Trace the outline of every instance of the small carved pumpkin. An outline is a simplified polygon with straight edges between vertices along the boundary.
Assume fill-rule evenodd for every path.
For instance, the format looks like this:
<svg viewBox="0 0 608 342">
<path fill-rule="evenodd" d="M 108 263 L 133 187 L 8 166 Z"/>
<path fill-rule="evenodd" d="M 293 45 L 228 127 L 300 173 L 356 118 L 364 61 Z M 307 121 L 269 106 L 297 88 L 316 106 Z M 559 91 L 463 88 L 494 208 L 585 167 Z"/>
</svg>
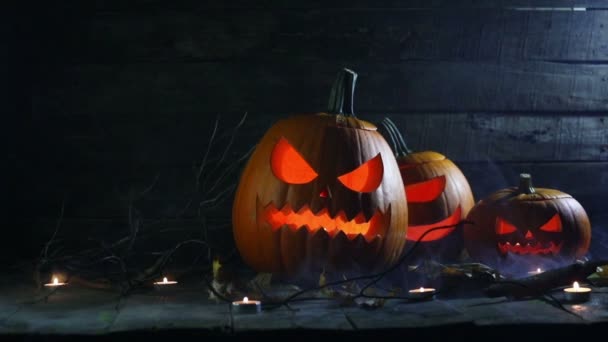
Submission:
<svg viewBox="0 0 608 342">
<path fill-rule="evenodd" d="M 401 253 L 405 242 L 402 238 L 407 228 L 407 209 L 403 184 L 396 161 L 388 144 L 371 123 L 355 118 L 352 112 L 352 95 L 357 74 L 346 69 L 341 72 L 332 89 L 329 112 L 294 116 L 279 121 L 270 128 L 260 141 L 242 173 L 233 205 L 233 232 L 237 247 L 245 262 L 257 271 L 294 275 L 300 271 L 325 269 L 353 271 L 375 269 L 393 264 Z"/>
<path fill-rule="evenodd" d="M 455 231 L 456 227 L 435 230 L 423 235 L 431 229 L 441 226 L 455 225 L 465 217 L 474 204 L 474 197 L 467 179 L 458 167 L 450 160 L 438 152 L 428 151 L 412 152 L 406 144 L 402 135 L 394 123 L 389 118 L 385 118 L 381 123 L 382 132 L 391 144 L 397 160 L 405 187 L 406 196 L 408 203 L 408 216 L 409 220 L 406 240 L 410 243 L 421 240 L 419 245 L 420 251 L 413 254 L 421 257 L 437 259 L 454 260 L 459 256 L 463 249 L 463 242 L 462 231 Z"/>
<path fill-rule="evenodd" d="M 531 175 L 521 173 L 519 186 L 499 190 L 476 204 L 467 217 L 471 224 L 464 224 L 465 247 L 473 259 L 494 266 L 498 266 L 523 260 L 534 260 L 535 264 L 530 266 L 536 267 L 544 261 L 571 261 L 586 254 L 590 246 L 591 234 L 591 226 L 587 215 L 581 204 L 571 196 L 558 190 L 532 187 Z"/>
</svg>

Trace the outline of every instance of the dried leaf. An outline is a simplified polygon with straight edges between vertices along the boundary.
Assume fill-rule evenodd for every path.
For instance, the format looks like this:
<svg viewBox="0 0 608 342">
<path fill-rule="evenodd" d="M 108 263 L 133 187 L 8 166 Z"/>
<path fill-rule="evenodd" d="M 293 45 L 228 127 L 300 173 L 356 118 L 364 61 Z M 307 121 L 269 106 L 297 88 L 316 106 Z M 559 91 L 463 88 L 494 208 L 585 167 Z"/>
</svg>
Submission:
<svg viewBox="0 0 608 342">
<path fill-rule="evenodd" d="M 327 279 L 325 274 L 325 270 L 323 270 L 320 275 L 318 283 L 319 287 L 323 287 L 318 291 L 318 295 L 321 297 L 333 297 L 335 296 L 335 292 L 334 290 L 329 288 L 330 287 L 325 287 L 327 284 Z"/>
<path fill-rule="evenodd" d="M 592 281 L 593 285 L 601 287 L 608 286 L 608 265 L 604 265 L 596 268 L 596 272 L 588 277 L 589 280 Z"/>
<path fill-rule="evenodd" d="M 327 282 L 327 280 L 325 274 L 325 270 L 323 270 L 319 277 L 318 285 L 321 287 L 324 286 L 326 286 Z"/>
<path fill-rule="evenodd" d="M 218 281 L 214 279 L 213 279 L 211 283 L 211 287 L 219 294 L 225 297 L 227 297 L 233 294 L 234 290 L 234 286 L 232 282 L 224 283 Z M 213 291 L 209 289 L 208 291 L 210 300 L 215 300 L 217 304 L 220 300 Z"/>
<path fill-rule="evenodd" d="M 215 280 L 219 278 L 219 273 L 222 266 L 219 260 L 219 258 L 215 258 L 213 261 L 212 265 L 213 279 Z"/>
<path fill-rule="evenodd" d="M 341 286 L 342 290 L 352 294 L 356 294 L 360 292 L 360 288 L 356 281 L 352 281 L 347 283 L 346 283 Z M 343 279 L 345 280 L 349 279 L 344 275 L 343 274 Z"/>
<path fill-rule="evenodd" d="M 365 309 L 375 309 L 380 308 L 384 306 L 386 300 L 382 298 L 359 298 L 354 301 L 359 305 L 359 306 Z"/>
<path fill-rule="evenodd" d="M 271 289 L 272 275 L 271 273 L 258 273 L 254 278 L 249 281 L 248 286 L 250 288 L 254 290 L 255 291 L 261 291 L 263 292 L 267 290 Z"/>
</svg>

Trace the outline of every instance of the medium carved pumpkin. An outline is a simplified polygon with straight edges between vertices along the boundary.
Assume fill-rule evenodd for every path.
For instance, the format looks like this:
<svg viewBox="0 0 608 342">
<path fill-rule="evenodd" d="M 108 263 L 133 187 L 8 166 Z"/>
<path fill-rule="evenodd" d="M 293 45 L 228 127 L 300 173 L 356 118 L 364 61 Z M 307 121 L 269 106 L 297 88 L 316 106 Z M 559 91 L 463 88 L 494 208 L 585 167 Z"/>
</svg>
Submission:
<svg viewBox="0 0 608 342">
<path fill-rule="evenodd" d="M 518 262 L 524 260 L 534 260 L 532 267 L 540 266 L 539 262 L 548 261 L 571 261 L 586 254 L 589 248 L 591 237 L 591 226 L 587 215 L 580 203 L 571 196 L 558 190 L 542 188 L 533 188 L 530 174 L 521 174 L 519 186 L 499 190 L 476 204 L 467 217 L 471 224 L 465 224 L 465 246 L 473 259 L 495 266 L 504 265 L 510 262 Z"/>
<path fill-rule="evenodd" d="M 401 253 L 405 242 L 402 238 L 407 228 L 407 209 L 405 195 L 398 167 L 389 145 L 372 124 L 356 118 L 352 113 L 352 98 L 356 76 L 352 71 L 345 69 L 339 75 L 332 89 L 328 113 L 297 115 L 279 121 L 266 132 L 250 158 L 241 176 L 233 206 L 233 232 L 237 247 L 245 262 L 257 271 L 287 274 L 308 270 L 345 270 L 354 272 L 379 268 L 394 263 Z"/>
<path fill-rule="evenodd" d="M 404 184 L 408 205 L 408 213 L 409 221 L 406 239 L 411 243 L 420 240 L 419 251 L 414 252 L 414 256 L 444 260 L 456 260 L 464 248 L 463 243 L 462 231 L 455 228 L 438 229 L 423 235 L 431 229 L 441 226 L 455 225 L 463 219 L 474 205 L 474 197 L 467 179 L 458 167 L 450 160 L 440 153 L 432 151 L 426 151 L 414 152 L 409 149 L 397 127 L 388 117 L 381 122 L 381 131 L 391 144 L 396 157 Z"/>
</svg>

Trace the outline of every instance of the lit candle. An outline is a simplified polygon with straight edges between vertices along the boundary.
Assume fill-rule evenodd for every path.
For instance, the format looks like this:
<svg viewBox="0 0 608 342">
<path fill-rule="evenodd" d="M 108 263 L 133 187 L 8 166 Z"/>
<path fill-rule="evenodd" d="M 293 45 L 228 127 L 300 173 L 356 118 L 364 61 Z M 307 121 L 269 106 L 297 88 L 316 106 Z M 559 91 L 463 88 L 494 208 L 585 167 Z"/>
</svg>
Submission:
<svg viewBox="0 0 608 342">
<path fill-rule="evenodd" d="M 167 277 L 163 277 L 163 280 L 161 281 L 154 282 L 154 286 L 157 291 L 162 291 L 160 292 L 167 293 L 172 292 L 172 291 L 175 287 L 171 285 L 174 285 L 178 283 L 177 281 L 169 281 Z"/>
<path fill-rule="evenodd" d="M 51 283 L 47 283 L 43 285 L 46 287 L 59 287 L 67 285 L 67 283 L 59 281 L 58 277 L 53 277 L 53 281 Z"/>
<path fill-rule="evenodd" d="M 162 285 L 160 286 L 166 285 L 170 285 L 177 284 L 177 281 L 168 281 L 168 279 L 167 277 L 163 277 L 163 280 L 160 282 L 155 282 L 154 285 Z"/>
<path fill-rule="evenodd" d="M 428 299 L 432 299 L 437 291 L 433 288 L 429 288 L 419 287 L 421 288 L 409 290 L 409 293 L 408 298 L 413 299 L 419 300 Z"/>
<path fill-rule="evenodd" d="M 257 300 L 251 300 L 247 297 L 244 297 L 243 300 L 239 301 L 233 301 L 232 303 L 232 307 L 233 311 L 240 313 L 259 313 L 261 310 L 261 302 Z"/>
<path fill-rule="evenodd" d="M 575 281 L 572 287 L 564 289 L 565 295 L 566 300 L 570 302 L 584 302 L 589 300 L 591 291 L 591 288 L 585 287 L 580 287 L 579 283 Z"/>
</svg>

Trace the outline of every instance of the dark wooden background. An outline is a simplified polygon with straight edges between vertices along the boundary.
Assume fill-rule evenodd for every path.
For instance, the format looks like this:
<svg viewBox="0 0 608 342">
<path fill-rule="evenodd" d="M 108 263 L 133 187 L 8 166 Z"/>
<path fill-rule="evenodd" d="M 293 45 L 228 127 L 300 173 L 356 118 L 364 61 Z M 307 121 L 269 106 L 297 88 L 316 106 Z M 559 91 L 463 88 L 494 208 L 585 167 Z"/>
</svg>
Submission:
<svg viewBox="0 0 608 342">
<path fill-rule="evenodd" d="M 607 243 L 608 155 L 608 1 L 443 0 L 427 1 L 322 1 L 234 0 L 168 2 L 159 0 L 101 1 L 66 1 L 45 5 L 24 2 L 4 14 L 8 26 L 0 46 L 6 78 L 3 106 L 7 119 L 8 154 L 7 231 L 16 237 L 3 240 L 9 249 L 17 246 L 17 256 L 34 256 L 52 233 L 64 199 L 63 231 L 111 233 L 125 228 L 129 205 L 134 203 L 142 220 L 159 220 L 168 226 L 198 224 L 193 211 L 177 215 L 192 196 L 194 173 L 206 149 L 215 119 L 219 118 L 219 131 L 229 134 L 212 147 L 220 153 L 232 129 L 244 113 L 249 113 L 227 158 L 237 158 L 254 145 L 273 121 L 293 113 L 324 111 L 332 79 L 341 67 L 353 68 L 359 75 L 355 106 L 358 116 L 376 123 L 387 114 L 402 128 L 412 149 L 440 151 L 458 163 L 467 176 L 478 200 L 496 189 L 516 184 L 519 172 L 532 172 L 536 186 L 558 188 L 575 196 L 587 210 L 594 225 L 594 253 L 602 253 L 601 245 Z M 229 220 L 229 200 L 216 210 L 218 222 Z M 151 190 L 133 202 L 128 201 L 153 184 Z M 584 12 L 571 7 L 586 7 Z"/>
</svg>

